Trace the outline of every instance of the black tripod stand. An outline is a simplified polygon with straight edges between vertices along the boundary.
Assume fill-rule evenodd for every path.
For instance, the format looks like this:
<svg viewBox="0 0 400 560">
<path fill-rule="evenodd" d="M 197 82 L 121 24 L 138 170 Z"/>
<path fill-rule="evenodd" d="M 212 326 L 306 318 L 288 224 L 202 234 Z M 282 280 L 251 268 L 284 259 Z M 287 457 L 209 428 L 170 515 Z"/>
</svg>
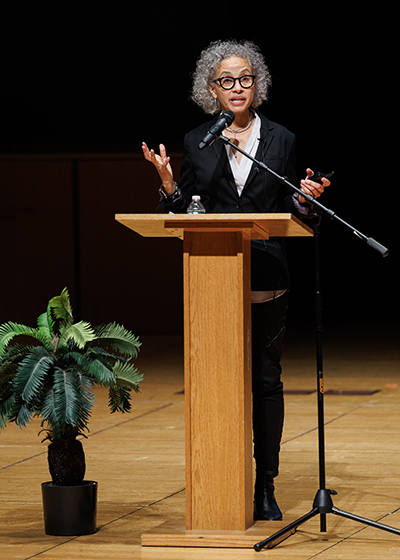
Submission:
<svg viewBox="0 0 400 560">
<path fill-rule="evenodd" d="M 295 532 L 300 525 L 319 514 L 320 516 L 320 532 L 326 532 L 326 514 L 331 513 L 400 535 L 400 530 L 338 509 L 333 504 L 331 496 L 337 493 L 333 490 L 326 489 L 325 464 L 324 408 L 324 384 L 322 350 L 322 302 L 320 280 L 320 229 L 321 215 L 313 216 L 312 223 L 314 232 L 315 254 L 315 301 L 316 323 L 316 352 L 317 374 L 318 414 L 318 436 L 319 458 L 319 489 L 316 494 L 312 508 L 308 513 L 276 533 L 255 545 L 254 549 L 259 552 L 264 548 L 272 548 Z"/>
<path fill-rule="evenodd" d="M 226 144 L 237 150 L 257 164 L 259 168 L 263 169 L 303 197 L 313 205 L 314 212 L 312 222 L 314 234 L 315 252 L 315 300 L 316 322 L 317 372 L 318 416 L 319 471 L 319 488 L 314 499 L 312 509 L 306 514 L 273 535 L 254 545 L 255 551 L 260 551 L 264 548 L 272 548 L 294 533 L 299 526 L 315 516 L 320 514 L 320 532 L 326 532 L 326 514 L 331 513 L 393 533 L 400 535 L 400 530 L 341 510 L 334 506 L 331 496 L 337 493 L 333 490 L 326 489 L 325 462 L 324 411 L 324 387 L 322 349 L 322 308 L 320 278 L 320 229 L 321 215 L 326 214 L 338 221 L 358 237 L 385 257 L 388 255 L 388 250 L 373 239 L 367 237 L 337 216 L 335 212 L 326 208 L 311 196 L 304 193 L 297 187 L 291 184 L 285 177 L 281 177 L 269 168 L 232 143 L 222 134 L 217 136 Z"/>
</svg>

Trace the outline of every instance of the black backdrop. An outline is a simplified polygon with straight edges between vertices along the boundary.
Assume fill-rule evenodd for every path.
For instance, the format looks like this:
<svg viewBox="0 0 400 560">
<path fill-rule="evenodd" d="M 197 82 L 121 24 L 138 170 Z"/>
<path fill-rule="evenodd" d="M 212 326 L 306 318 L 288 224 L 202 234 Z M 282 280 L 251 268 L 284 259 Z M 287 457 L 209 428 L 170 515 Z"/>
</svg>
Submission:
<svg viewBox="0 0 400 560">
<path fill-rule="evenodd" d="M 301 177 L 307 165 L 319 171 L 336 171 L 332 185 L 321 201 L 358 229 L 390 248 L 390 256 L 384 259 L 346 230 L 325 218 L 322 225 L 323 283 L 325 306 L 329 319 L 392 321 L 398 317 L 397 269 L 399 240 L 397 229 L 397 187 L 393 156 L 396 143 L 394 98 L 395 60 L 393 25 L 394 10 L 377 12 L 376 5 L 345 9 L 323 7 L 319 4 L 287 3 L 281 8 L 271 3 L 245 6 L 222 3 L 172 6 L 159 3 L 143 9 L 137 2 L 103 2 L 53 3 L 2 8 L 1 61 L 2 88 L 1 119 L 1 151 L 2 155 L 15 154 L 86 152 L 139 152 L 142 139 L 154 146 L 163 141 L 171 152 L 181 150 L 183 134 L 206 118 L 189 99 L 191 76 L 198 53 L 212 40 L 235 37 L 254 40 L 263 50 L 273 76 L 273 86 L 268 104 L 261 109 L 271 119 L 280 122 L 296 134 L 298 141 L 298 170 Z M 292 267 L 294 309 L 298 314 L 312 305 L 313 275 L 313 256 L 295 239 L 288 244 Z"/>
</svg>

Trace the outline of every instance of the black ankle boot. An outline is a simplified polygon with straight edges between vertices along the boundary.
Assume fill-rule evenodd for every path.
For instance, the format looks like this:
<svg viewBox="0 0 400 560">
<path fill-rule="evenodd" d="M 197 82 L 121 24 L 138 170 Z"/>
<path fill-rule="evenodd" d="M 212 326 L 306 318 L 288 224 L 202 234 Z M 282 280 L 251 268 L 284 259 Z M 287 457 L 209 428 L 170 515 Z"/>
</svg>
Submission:
<svg viewBox="0 0 400 560">
<path fill-rule="evenodd" d="M 255 520 L 282 520 L 282 514 L 276 501 L 274 494 L 274 486 L 268 486 L 265 482 L 261 487 L 257 484 L 255 489 L 254 504 L 255 508 L 254 515 Z"/>
</svg>

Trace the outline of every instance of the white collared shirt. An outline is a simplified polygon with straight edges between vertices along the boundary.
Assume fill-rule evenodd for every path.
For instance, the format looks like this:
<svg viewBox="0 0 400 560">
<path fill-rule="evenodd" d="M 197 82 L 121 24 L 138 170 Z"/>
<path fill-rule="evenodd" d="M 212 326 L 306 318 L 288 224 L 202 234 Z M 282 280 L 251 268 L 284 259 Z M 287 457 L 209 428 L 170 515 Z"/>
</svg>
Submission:
<svg viewBox="0 0 400 560">
<path fill-rule="evenodd" d="M 241 196 L 243 189 L 249 175 L 253 162 L 245 156 L 241 157 L 239 163 L 235 155 L 233 149 L 228 145 L 225 146 L 239 196 Z M 259 116 L 255 113 L 255 120 L 251 134 L 244 150 L 254 158 L 256 155 L 260 139 L 261 120 Z"/>
</svg>

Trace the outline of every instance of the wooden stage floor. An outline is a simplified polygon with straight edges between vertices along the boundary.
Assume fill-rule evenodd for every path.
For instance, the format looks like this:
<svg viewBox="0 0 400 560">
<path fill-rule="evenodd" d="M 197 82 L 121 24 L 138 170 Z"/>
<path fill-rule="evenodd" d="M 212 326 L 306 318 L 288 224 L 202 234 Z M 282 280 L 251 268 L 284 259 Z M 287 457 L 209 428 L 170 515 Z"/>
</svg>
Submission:
<svg viewBox="0 0 400 560">
<path fill-rule="evenodd" d="M 87 479 L 99 481 L 98 531 L 94 535 L 75 537 L 57 537 L 44 535 L 40 484 L 49 478 L 46 460 L 47 445 L 40 442 L 38 422 L 22 431 L 11 425 L 0 435 L 0 555 L 1 560 L 32 558 L 66 560 L 134 559 L 161 560 L 268 558 L 299 560 L 313 559 L 324 560 L 361 558 L 367 560 L 400 558 L 400 537 L 332 514 L 327 516 L 327 533 L 320 533 L 318 516 L 302 525 L 295 534 L 274 548 L 257 553 L 251 548 L 203 548 L 141 547 L 141 535 L 165 522 L 184 518 L 185 487 L 184 472 L 184 406 L 182 339 L 171 337 L 142 337 L 143 346 L 138 365 L 145 375 L 140 395 L 133 397 L 133 412 L 128 415 L 109 415 L 105 391 L 98 391 L 89 437 L 84 442 L 87 461 Z M 381 324 L 352 327 L 326 328 L 324 332 L 325 419 L 327 487 L 338 491 L 332 500 L 338 508 L 400 529 L 400 367 L 399 329 L 392 331 Z M 265 522 L 265 537 L 310 511 L 318 485 L 317 411 L 314 334 L 312 327 L 288 334 L 284 364 L 286 412 L 281 458 L 281 471 L 276 483 L 278 501 L 284 514 L 283 522 Z"/>
</svg>

